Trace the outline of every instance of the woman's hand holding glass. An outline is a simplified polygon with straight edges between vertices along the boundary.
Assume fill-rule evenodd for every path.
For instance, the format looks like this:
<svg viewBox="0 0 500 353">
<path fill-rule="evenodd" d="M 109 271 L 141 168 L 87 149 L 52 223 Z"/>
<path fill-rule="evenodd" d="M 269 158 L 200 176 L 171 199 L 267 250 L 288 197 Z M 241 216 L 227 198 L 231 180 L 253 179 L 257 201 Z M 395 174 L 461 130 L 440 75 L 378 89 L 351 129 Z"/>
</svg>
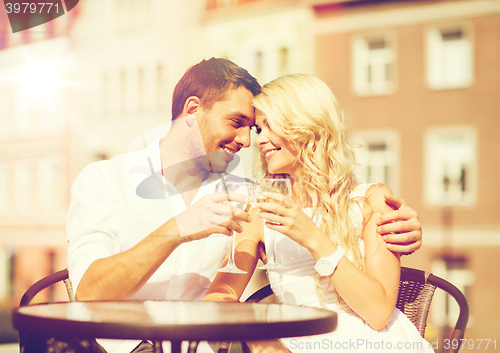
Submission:
<svg viewBox="0 0 500 353">
<path fill-rule="evenodd" d="M 258 179 L 255 183 L 254 190 L 253 190 L 255 205 L 259 207 L 260 211 L 268 212 L 267 205 L 281 206 L 285 200 L 291 201 L 292 186 L 289 179 L 273 178 L 267 178 L 263 179 Z M 280 224 L 278 220 L 269 219 L 269 217 L 280 216 L 280 212 L 274 212 L 276 213 L 266 215 L 267 217 L 263 217 L 266 221 L 266 226 L 273 230 L 270 233 L 270 241 L 266 243 L 266 252 L 267 262 L 265 265 L 258 267 L 261 269 L 271 269 L 278 268 L 279 265 L 276 261 L 276 254 L 275 229 L 270 226 L 274 225 L 275 226 Z M 282 197 L 278 198 L 272 198 L 274 194 Z"/>
<path fill-rule="evenodd" d="M 302 246 L 310 250 L 313 255 L 324 241 L 330 242 L 327 236 L 319 229 L 311 218 L 289 197 L 276 193 L 264 193 L 267 199 L 273 199 L 273 203 L 266 202 L 257 204 L 257 206 L 260 210 L 258 216 L 266 220 L 266 227 L 279 232 L 290 238 Z"/>
</svg>

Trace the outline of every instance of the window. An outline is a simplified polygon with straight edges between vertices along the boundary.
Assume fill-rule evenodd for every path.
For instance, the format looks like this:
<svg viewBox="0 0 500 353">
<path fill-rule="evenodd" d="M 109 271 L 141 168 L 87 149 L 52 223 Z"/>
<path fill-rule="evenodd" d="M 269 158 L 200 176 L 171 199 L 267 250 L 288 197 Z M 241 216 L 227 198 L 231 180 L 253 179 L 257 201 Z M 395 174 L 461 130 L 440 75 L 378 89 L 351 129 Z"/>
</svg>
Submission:
<svg viewBox="0 0 500 353">
<path fill-rule="evenodd" d="M 8 254 L 6 250 L 2 247 L 0 247 L 0 300 L 3 301 L 8 298 L 8 288 L 10 287 L 10 283 L 8 275 Z"/>
<path fill-rule="evenodd" d="M 135 20 L 138 28 L 143 28 L 147 26 L 150 21 L 150 15 L 149 17 L 151 6 L 151 0 L 134 0 L 133 6 L 136 13 L 136 20 Z"/>
<path fill-rule="evenodd" d="M 64 209 L 65 203 L 65 171 L 66 173 L 63 157 L 53 156 L 55 157 L 46 157 L 41 160 L 39 166 L 39 185 L 44 187 L 39 188 L 40 207 L 47 211 Z"/>
<path fill-rule="evenodd" d="M 12 123 L 14 112 L 13 93 L 9 91 L 8 86 L 0 87 L 0 127 L 1 125 L 0 134 L 0 139 L 8 139 L 11 137 L 12 129 Z"/>
<path fill-rule="evenodd" d="M 10 246 L 4 244 L 0 249 L 0 302 L 9 299 L 13 299 L 14 289 L 13 273 L 15 260 L 15 254 L 14 249 Z"/>
<path fill-rule="evenodd" d="M 60 37 L 68 35 L 69 30 L 70 22 L 69 23 L 70 16 L 74 15 L 74 12 L 70 12 L 56 18 L 50 21 L 50 23 L 52 27 L 52 31 L 51 36 L 54 37 Z"/>
<path fill-rule="evenodd" d="M 20 32 L 13 33 L 11 29 L 9 27 L 7 31 L 8 35 L 8 42 L 7 46 L 10 47 L 22 44 L 22 39 L 23 33 L 22 31 Z"/>
<path fill-rule="evenodd" d="M 7 47 L 7 43 L 8 33 L 9 29 L 10 29 L 7 21 L 3 20 L 4 21 L 0 21 L 0 50 L 2 50 L 6 48 Z"/>
<path fill-rule="evenodd" d="M 457 26 L 438 28 L 432 28 L 427 31 L 427 81 L 429 86 L 433 89 L 441 89 L 460 88 L 470 86 L 473 80 L 473 48 L 471 40 L 471 33 L 470 26 L 461 25 Z"/>
<path fill-rule="evenodd" d="M 122 114 L 126 113 L 127 109 L 127 92 L 128 94 L 127 85 L 127 76 L 125 70 L 120 71 L 120 87 L 119 85 L 120 91 L 120 99 L 119 97 L 120 103 L 120 111 Z"/>
<path fill-rule="evenodd" d="M 279 71 L 280 75 L 283 75 L 287 73 L 289 68 L 289 51 L 287 47 L 283 47 L 279 49 Z"/>
<path fill-rule="evenodd" d="M 425 159 L 424 176 L 424 201 L 427 206 L 434 207 L 449 207 L 453 206 L 468 207 L 474 206 L 477 195 L 477 132 L 473 126 L 452 126 L 448 127 L 437 127 L 428 129 L 424 136 Z"/>
<path fill-rule="evenodd" d="M 50 109 L 50 106 L 42 102 L 36 105 L 34 109 L 38 108 L 38 112 L 35 116 L 37 120 L 36 124 L 39 128 L 38 129 L 38 134 L 52 135 L 62 133 L 64 128 L 63 109 Z M 64 95 L 66 94 L 65 90 L 57 93 L 58 99 L 64 102 Z"/>
<path fill-rule="evenodd" d="M 230 6 L 236 4 L 237 4 L 238 1 L 236 0 L 216 0 L 216 7 L 223 7 Z"/>
<path fill-rule="evenodd" d="M 122 105 L 121 99 L 123 98 L 125 89 L 122 85 L 122 78 L 124 81 L 125 71 L 115 71 L 110 73 L 109 74 L 107 80 L 107 85 L 108 89 L 106 95 L 107 100 L 106 105 L 109 109 L 109 113 L 113 114 L 121 112 L 121 103 Z"/>
<path fill-rule="evenodd" d="M 137 74 L 137 84 L 136 88 L 137 98 L 137 110 L 138 112 L 142 112 L 144 108 L 144 72 L 143 68 L 139 68 Z"/>
<path fill-rule="evenodd" d="M 36 103 L 30 102 L 25 108 L 17 110 L 14 116 L 14 122 L 15 132 L 18 136 L 23 137 L 29 137 L 33 136 L 37 132 L 35 127 L 36 122 L 36 118 L 39 112 L 36 108 Z"/>
<path fill-rule="evenodd" d="M 361 182 L 377 182 L 386 184 L 395 194 L 399 194 L 399 171 L 400 137 L 397 131 L 390 129 L 378 130 L 356 131 L 351 136 L 351 140 L 355 153 L 357 168 L 356 172 Z"/>
<path fill-rule="evenodd" d="M 239 5 L 252 2 L 260 1 L 262 0 L 207 0 L 206 3 L 206 8 L 210 10 L 211 9 L 221 8 L 226 7 L 232 6 Z"/>
<path fill-rule="evenodd" d="M 8 211 L 11 205 L 10 199 L 11 179 L 11 170 L 10 165 L 8 161 L 0 161 L 0 214 Z"/>
<path fill-rule="evenodd" d="M 352 46 L 353 69 L 352 73 L 353 87 L 355 92 L 359 95 L 382 95 L 392 93 L 395 89 L 395 52 L 394 43 L 396 42 L 387 35 L 382 36 L 360 36 L 353 39 Z"/>
<path fill-rule="evenodd" d="M 157 111 L 162 111 L 165 105 L 165 102 L 167 98 L 164 94 L 165 80 L 165 72 L 164 68 L 162 64 L 158 64 L 156 70 L 156 94 L 157 100 L 156 104 L 157 108 Z"/>
<path fill-rule="evenodd" d="M 29 32 L 30 38 L 32 42 L 40 41 L 49 38 L 48 33 L 49 27 L 47 23 L 43 23 L 44 20 L 46 20 L 43 15 L 38 13 L 33 16 L 30 16 L 30 26 Z"/>
<path fill-rule="evenodd" d="M 151 5 L 151 0 L 118 0 L 116 4 L 116 11 L 117 15 L 116 28 L 119 33 L 128 33 L 132 31 L 146 27 L 149 22 L 149 17 Z"/>
<path fill-rule="evenodd" d="M 35 195 L 35 176 L 36 170 L 34 162 L 31 160 L 19 160 L 17 164 L 15 171 L 17 175 L 15 179 L 15 200 L 18 210 L 23 211 L 29 211 L 33 209 L 35 205 L 36 200 Z"/>
<path fill-rule="evenodd" d="M 116 24 L 118 32 L 124 32 L 132 28 L 132 5 L 130 0 L 119 0 L 116 4 L 117 8 L 116 9 Z"/>
<path fill-rule="evenodd" d="M 255 77 L 259 80 L 261 80 L 263 74 L 264 66 L 264 55 L 262 51 L 259 50 L 255 52 L 254 57 L 254 69 Z"/>
<path fill-rule="evenodd" d="M 108 113 L 110 109 L 109 105 L 109 90 L 110 92 L 109 83 L 109 76 L 107 73 L 103 73 L 101 77 L 101 97 L 102 111 L 104 114 Z"/>
</svg>

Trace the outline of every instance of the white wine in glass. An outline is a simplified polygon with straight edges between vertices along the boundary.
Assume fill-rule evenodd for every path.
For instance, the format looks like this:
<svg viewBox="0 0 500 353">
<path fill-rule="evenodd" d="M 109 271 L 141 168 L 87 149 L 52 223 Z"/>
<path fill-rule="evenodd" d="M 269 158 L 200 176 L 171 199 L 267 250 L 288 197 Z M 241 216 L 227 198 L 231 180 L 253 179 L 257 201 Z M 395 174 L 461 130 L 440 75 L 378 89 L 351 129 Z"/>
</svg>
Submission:
<svg viewBox="0 0 500 353">
<path fill-rule="evenodd" d="M 252 193 L 253 186 L 251 181 L 226 181 L 224 176 L 221 176 L 221 184 L 215 190 L 219 192 L 225 192 L 228 200 L 218 203 L 222 204 L 229 205 L 233 219 L 238 214 L 242 212 L 249 212 L 251 208 L 251 199 L 253 192 Z M 218 270 L 218 272 L 235 273 L 243 274 L 248 272 L 242 270 L 237 267 L 234 259 L 235 247 L 235 237 L 234 233 L 231 237 L 231 247 L 227 264 Z M 249 200 L 248 204 L 230 200 L 229 192 L 237 193 L 245 196 Z"/>
<path fill-rule="evenodd" d="M 264 192 L 273 193 L 278 193 L 283 195 L 286 197 L 291 197 L 292 189 L 290 180 L 283 178 L 265 178 L 256 180 L 254 188 L 254 197 L 255 203 L 265 202 L 270 203 L 281 204 L 278 201 L 269 197 L 266 198 L 263 194 Z M 257 268 L 261 269 L 274 269 L 279 268 L 279 264 L 276 260 L 276 253 L 275 230 L 269 230 L 270 237 L 270 241 L 266 243 L 266 251 L 267 263 Z M 266 221 L 267 224 L 280 225 L 274 222 Z"/>
</svg>

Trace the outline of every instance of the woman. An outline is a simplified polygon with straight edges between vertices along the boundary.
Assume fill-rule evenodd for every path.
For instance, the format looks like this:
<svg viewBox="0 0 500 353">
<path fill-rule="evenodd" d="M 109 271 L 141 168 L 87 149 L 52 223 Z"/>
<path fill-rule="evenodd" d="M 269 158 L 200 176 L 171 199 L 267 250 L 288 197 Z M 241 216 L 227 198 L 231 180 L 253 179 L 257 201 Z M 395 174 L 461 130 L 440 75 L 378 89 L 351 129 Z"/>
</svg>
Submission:
<svg viewBox="0 0 500 353">
<path fill-rule="evenodd" d="M 420 335 L 414 325 L 396 308 L 400 271 L 399 254 L 391 252 L 376 231 L 378 218 L 392 210 L 385 202 L 384 195 L 391 192 L 387 186 L 380 184 L 358 184 L 354 174 L 354 156 L 346 135 L 346 119 L 328 86 L 318 78 L 308 75 L 288 75 L 277 79 L 264 86 L 261 94 L 255 97 L 257 144 L 261 154 L 260 167 L 267 177 L 287 176 L 291 179 L 293 196 L 291 200 L 279 194 L 267 195 L 281 203 L 260 203 L 254 211 L 256 221 L 246 224 L 243 233 L 237 235 L 237 266 L 247 271 L 248 275 L 218 274 L 207 294 L 206 300 L 237 300 L 248 283 L 259 256 L 259 244 L 269 244 L 269 231 L 276 230 L 276 257 L 281 266 L 275 270 L 268 270 L 269 281 L 278 301 L 284 303 L 326 308 L 338 312 L 338 323 L 336 331 L 323 335 L 299 338 L 282 339 L 282 345 L 294 352 L 348 351 L 363 352 L 386 350 L 432 352 L 430 346 Z M 277 340 L 270 343 L 276 349 Z"/>
</svg>

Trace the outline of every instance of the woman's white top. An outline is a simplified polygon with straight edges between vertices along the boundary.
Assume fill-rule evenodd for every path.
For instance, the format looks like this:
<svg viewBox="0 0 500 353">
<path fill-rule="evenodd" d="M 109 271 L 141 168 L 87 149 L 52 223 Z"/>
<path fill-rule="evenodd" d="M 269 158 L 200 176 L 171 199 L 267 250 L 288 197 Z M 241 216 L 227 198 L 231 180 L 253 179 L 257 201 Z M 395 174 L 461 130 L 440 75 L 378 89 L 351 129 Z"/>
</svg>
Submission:
<svg viewBox="0 0 500 353">
<path fill-rule="evenodd" d="M 428 341 L 421 337 L 416 328 L 407 317 L 396 308 L 390 321 L 383 329 L 375 331 L 348 306 L 340 304 L 332 284 L 326 278 L 321 281 L 322 291 L 317 290 L 318 276 L 314 269 L 316 261 L 308 250 L 281 233 L 275 231 L 276 255 L 276 260 L 281 266 L 275 270 L 268 270 L 268 276 L 272 289 L 280 303 L 320 308 L 336 311 L 338 315 L 338 322 L 336 330 L 330 333 L 312 336 L 282 339 L 292 352 L 383 352 L 387 351 L 398 352 L 434 352 L 431 348 Z M 359 239 L 359 245 L 363 256 L 365 252 L 361 235 L 363 224 L 362 210 L 364 197 L 367 190 L 372 184 L 361 184 L 351 193 L 350 198 L 359 198 L 359 202 L 354 202 L 349 213 Z M 264 235 L 267 253 L 272 236 L 270 228 L 265 227 Z M 321 219 L 317 213 L 313 219 L 318 227 Z M 304 209 L 305 213 L 311 216 L 312 209 Z"/>
</svg>

